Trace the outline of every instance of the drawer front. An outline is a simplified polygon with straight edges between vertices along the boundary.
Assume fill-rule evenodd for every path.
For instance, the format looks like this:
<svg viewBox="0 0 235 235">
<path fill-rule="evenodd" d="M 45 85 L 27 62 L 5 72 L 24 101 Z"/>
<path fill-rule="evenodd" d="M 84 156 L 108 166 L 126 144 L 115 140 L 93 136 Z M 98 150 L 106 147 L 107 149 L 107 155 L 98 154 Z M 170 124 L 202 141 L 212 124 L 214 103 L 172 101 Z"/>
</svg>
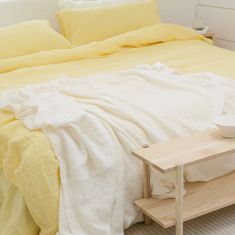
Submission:
<svg viewBox="0 0 235 235">
<path fill-rule="evenodd" d="M 231 9 L 235 9 L 235 1 L 233 0 L 198 0 L 198 5 L 205 6 L 217 7 Z"/>
</svg>

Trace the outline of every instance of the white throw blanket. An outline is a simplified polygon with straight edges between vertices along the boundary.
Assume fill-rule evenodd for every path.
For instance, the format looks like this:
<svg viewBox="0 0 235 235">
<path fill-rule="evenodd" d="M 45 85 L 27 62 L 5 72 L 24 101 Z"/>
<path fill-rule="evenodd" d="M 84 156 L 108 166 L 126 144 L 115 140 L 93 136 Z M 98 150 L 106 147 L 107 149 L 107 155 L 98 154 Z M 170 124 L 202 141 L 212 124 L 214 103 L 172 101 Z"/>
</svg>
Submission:
<svg viewBox="0 0 235 235">
<path fill-rule="evenodd" d="M 60 163 L 61 175 L 61 190 L 59 235 L 123 235 L 123 228 L 128 226 L 138 218 L 138 212 L 133 205 L 133 201 L 142 197 L 142 170 L 140 162 L 130 155 L 131 150 L 147 143 L 156 143 L 189 134 L 193 131 L 201 131 L 215 127 L 212 123 L 213 116 L 222 112 L 229 113 L 235 113 L 235 82 L 209 73 L 183 75 L 156 62 L 153 66 L 145 65 L 123 71 L 96 75 L 80 79 L 74 79 L 63 76 L 52 82 L 9 91 L 1 94 L 0 107 L 6 110 L 14 112 L 17 118 L 22 120 L 29 129 L 42 129 L 48 136 Z M 188 168 L 185 173 L 185 178 L 190 181 L 201 180 L 209 180 L 235 169 L 235 157 L 226 157 Z M 174 193 L 174 174 L 163 175 L 159 173 L 152 173 L 153 195 L 170 195 Z"/>
</svg>

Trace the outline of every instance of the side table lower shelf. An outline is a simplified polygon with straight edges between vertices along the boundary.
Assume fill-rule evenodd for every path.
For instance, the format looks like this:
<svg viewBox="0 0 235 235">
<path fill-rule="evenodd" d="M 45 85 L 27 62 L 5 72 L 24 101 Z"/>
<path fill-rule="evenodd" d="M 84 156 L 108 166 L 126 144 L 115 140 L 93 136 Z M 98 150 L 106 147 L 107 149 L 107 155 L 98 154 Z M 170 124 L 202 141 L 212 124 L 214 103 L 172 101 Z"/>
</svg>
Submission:
<svg viewBox="0 0 235 235">
<path fill-rule="evenodd" d="M 229 174 L 206 183 L 189 183 L 185 184 L 185 186 L 187 193 L 184 198 L 183 215 L 183 220 L 186 221 L 206 214 L 223 208 L 231 205 L 235 204 L 235 171 Z M 150 198 L 148 199 L 143 199 L 135 201 L 135 204 L 142 212 L 164 228 L 168 228 L 176 225 L 175 204 L 175 199 L 164 199 Z"/>
</svg>

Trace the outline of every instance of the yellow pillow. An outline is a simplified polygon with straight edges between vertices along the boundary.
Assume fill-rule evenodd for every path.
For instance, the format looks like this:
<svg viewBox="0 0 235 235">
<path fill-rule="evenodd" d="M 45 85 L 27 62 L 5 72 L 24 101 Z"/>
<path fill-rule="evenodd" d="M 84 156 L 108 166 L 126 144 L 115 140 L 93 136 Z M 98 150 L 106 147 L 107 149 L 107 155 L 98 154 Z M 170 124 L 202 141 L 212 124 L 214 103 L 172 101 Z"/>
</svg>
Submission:
<svg viewBox="0 0 235 235">
<path fill-rule="evenodd" d="M 48 21 L 31 21 L 0 28 L 0 59 L 2 59 L 30 54 L 41 51 L 57 49 L 71 48 L 72 47 L 69 41 L 68 41 L 61 35 L 51 28 Z"/>
<path fill-rule="evenodd" d="M 64 9 L 57 12 L 57 17 L 60 24 L 61 30 L 63 34 L 72 44 L 79 45 L 102 40 L 127 32 L 131 31 L 160 22 L 160 17 L 158 13 L 157 4 L 156 0 L 143 0 L 143 2 L 132 3 L 114 6 L 107 6 L 90 8 L 80 9 Z"/>
</svg>

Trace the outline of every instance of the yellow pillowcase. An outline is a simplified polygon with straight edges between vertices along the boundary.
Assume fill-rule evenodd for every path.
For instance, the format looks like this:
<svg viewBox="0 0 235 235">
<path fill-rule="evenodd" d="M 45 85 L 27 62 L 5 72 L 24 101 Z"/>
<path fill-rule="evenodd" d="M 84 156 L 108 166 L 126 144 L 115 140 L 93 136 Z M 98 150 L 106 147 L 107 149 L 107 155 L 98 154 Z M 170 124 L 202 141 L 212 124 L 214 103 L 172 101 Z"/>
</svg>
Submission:
<svg viewBox="0 0 235 235">
<path fill-rule="evenodd" d="M 0 59 L 4 59 L 6 58 L 26 55 L 41 51 L 57 49 L 71 48 L 72 46 L 69 41 L 68 41 L 61 35 L 51 28 L 48 21 L 31 21 L 0 28 Z"/>
<path fill-rule="evenodd" d="M 145 1 L 136 3 L 132 3 L 114 6 L 109 6 L 99 7 L 80 9 L 67 9 L 61 10 L 57 13 L 57 17 L 60 24 L 61 30 L 63 34 L 72 44 L 79 45 L 102 40 L 127 32 L 131 31 L 160 22 L 160 17 L 158 13 L 157 5 L 156 0 L 145 0 Z"/>
</svg>

